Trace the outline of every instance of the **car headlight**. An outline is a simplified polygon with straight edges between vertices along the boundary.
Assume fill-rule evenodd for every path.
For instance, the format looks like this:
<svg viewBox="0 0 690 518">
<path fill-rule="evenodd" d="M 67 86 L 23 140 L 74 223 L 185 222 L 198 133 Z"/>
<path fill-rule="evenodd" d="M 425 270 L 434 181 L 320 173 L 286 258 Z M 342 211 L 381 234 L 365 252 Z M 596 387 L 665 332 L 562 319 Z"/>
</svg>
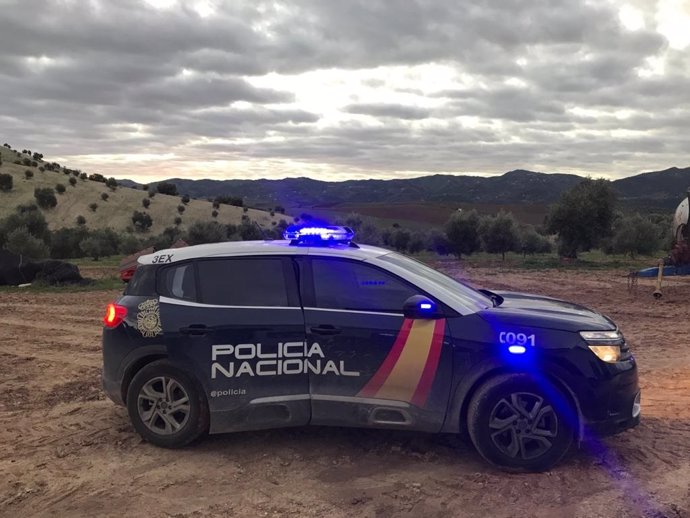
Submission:
<svg viewBox="0 0 690 518">
<path fill-rule="evenodd" d="M 583 331 L 579 334 L 588 344 L 589 349 L 601 360 L 608 363 L 614 363 L 622 360 L 623 354 L 621 347 L 623 340 L 623 335 L 617 330 L 612 331 Z"/>
<path fill-rule="evenodd" d="M 585 341 L 590 342 L 606 342 L 619 341 L 623 339 L 623 335 L 617 330 L 612 331 L 581 331 L 580 335 Z"/>
<path fill-rule="evenodd" d="M 589 349 L 601 360 L 608 363 L 613 363 L 617 362 L 621 360 L 622 354 L 621 349 L 619 345 L 589 345 Z"/>
</svg>

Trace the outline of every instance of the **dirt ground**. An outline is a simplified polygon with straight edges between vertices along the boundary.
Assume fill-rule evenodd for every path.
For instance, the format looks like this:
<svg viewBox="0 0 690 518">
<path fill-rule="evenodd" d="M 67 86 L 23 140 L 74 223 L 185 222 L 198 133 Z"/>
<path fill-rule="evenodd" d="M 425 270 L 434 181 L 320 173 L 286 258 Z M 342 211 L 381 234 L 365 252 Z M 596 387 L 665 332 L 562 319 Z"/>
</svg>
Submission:
<svg viewBox="0 0 690 518">
<path fill-rule="evenodd" d="M 318 428 L 287 429 L 215 436 L 182 451 L 164 451 L 141 441 L 130 426 L 125 410 L 105 399 L 100 390 L 100 320 L 104 305 L 118 295 L 112 291 L 80 293 L 0 293 L 0 516 L 108 516 L 187 517 L 230 516 L 347 517 L 467 517 L 690 517 L 690 282 L 674 284 L 658 302 L 651 297 L 650 282 L 640 283 L 637 294 L 630 294 L 620 271 L 498 271 L 480 269 L 452 272 L 487 287 L 537 292 L 572 299 L 608 314 L 620 324 L 638 360 L 643 391 L 641 426 L 574 452 L 550 473 L 508 475 L 486 465 L 469 445 L 454 436 L 383 431 Z"/>
</svg>

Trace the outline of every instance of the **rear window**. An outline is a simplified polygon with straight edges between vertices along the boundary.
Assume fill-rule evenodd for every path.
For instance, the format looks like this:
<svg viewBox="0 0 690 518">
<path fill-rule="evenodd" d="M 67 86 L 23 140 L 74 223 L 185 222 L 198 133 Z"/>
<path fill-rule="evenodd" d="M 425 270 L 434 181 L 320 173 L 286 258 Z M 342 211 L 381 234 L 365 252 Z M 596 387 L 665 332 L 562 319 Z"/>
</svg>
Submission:
<svg viewBox="0 0 690 518">
<path fill-rule="evenodd" d="M 160 270 L 157 286 L 160 295 L 178 299 L 191 300 L 196 300 L 196 288 L 194 268 L 193 263 L 184 263 L 178 265 L 167 267 Z"/>
<path fill-rule="evenodd" d="M 137 266 L 133 276 L 127 284 L 124 293 L 125 295 L 138 296 L 148 296 L 155 295 L 156 266 L 149 265 Z"/>
<path fill-rule="evenodd" d="M 289 306 L 298 306 L 296 290 L 296 281 L 289 262 L 280 258 L 251 258 L 237 258 L 202 260 L 197 262 L 201 300 L 203 303 L 230 306 L 258 306 L 262 307 Z"/>
</svg>

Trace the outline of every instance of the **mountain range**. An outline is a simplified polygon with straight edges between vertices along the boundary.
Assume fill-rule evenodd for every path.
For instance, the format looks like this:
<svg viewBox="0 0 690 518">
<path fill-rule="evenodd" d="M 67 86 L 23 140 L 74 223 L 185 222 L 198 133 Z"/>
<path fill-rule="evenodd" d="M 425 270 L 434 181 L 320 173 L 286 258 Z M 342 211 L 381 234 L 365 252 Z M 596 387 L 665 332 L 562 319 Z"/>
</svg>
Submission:
<svg viewBox="0 0 690 518">
<path fill-rule="evenodd" d="M 461 203 L 502 205 L 516 204 L 525 205 L 554 203 L 561 194 L 582 180 L 582 176 L 571 174 L 545 173 L 522 170 L 514 170 L 498 176 L 484 177 L 465 175 L 435 175 L 406 179 L 380 180 L 351 180 L 336 182 L 321 181 L 308 178 L 288 178 L 276 180 L 216 180 L 206 179 L 194 180 L 174 178 L 165 181 L 176 183 L 179 192 L 198 198 L 205 198 L 223 195 L 242 196 L 251 207 L 272 207 L 279 205 L 289 208 L 335 207 L 342 204 L 372 204 L 393 203 L 448 204 Z M 675 207 L 683 198 L 690 185 L 690 167 L 682 168 L 673 167 L 662 171 L 648 172 L 613 181 L 612 185 L 623 205 L 641 210 L 657 210 L 666 211 Z M 122 180 L 122 185 L 139 186 L 134 181 Z"/>
</svg>

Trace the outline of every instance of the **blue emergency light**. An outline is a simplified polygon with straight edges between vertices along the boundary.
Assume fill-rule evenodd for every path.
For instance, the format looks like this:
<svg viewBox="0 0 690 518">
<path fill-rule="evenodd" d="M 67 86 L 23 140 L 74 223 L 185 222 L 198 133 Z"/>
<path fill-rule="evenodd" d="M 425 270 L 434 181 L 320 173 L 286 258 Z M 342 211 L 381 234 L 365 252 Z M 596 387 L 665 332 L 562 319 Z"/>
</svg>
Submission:
<svg viewBox="0 0 690 518">
<path fill-rule="evenodd" d="M 355 234 L 353 230 L 348 227 L 340 226 L 302 226 L 294 225 L 287 228 L 283 234 L 284 238 L 291 241 L 291 244 L 297 245 L 318 246 L 327 246 L 331 244 L 350 244 Z"/>
</svg>

